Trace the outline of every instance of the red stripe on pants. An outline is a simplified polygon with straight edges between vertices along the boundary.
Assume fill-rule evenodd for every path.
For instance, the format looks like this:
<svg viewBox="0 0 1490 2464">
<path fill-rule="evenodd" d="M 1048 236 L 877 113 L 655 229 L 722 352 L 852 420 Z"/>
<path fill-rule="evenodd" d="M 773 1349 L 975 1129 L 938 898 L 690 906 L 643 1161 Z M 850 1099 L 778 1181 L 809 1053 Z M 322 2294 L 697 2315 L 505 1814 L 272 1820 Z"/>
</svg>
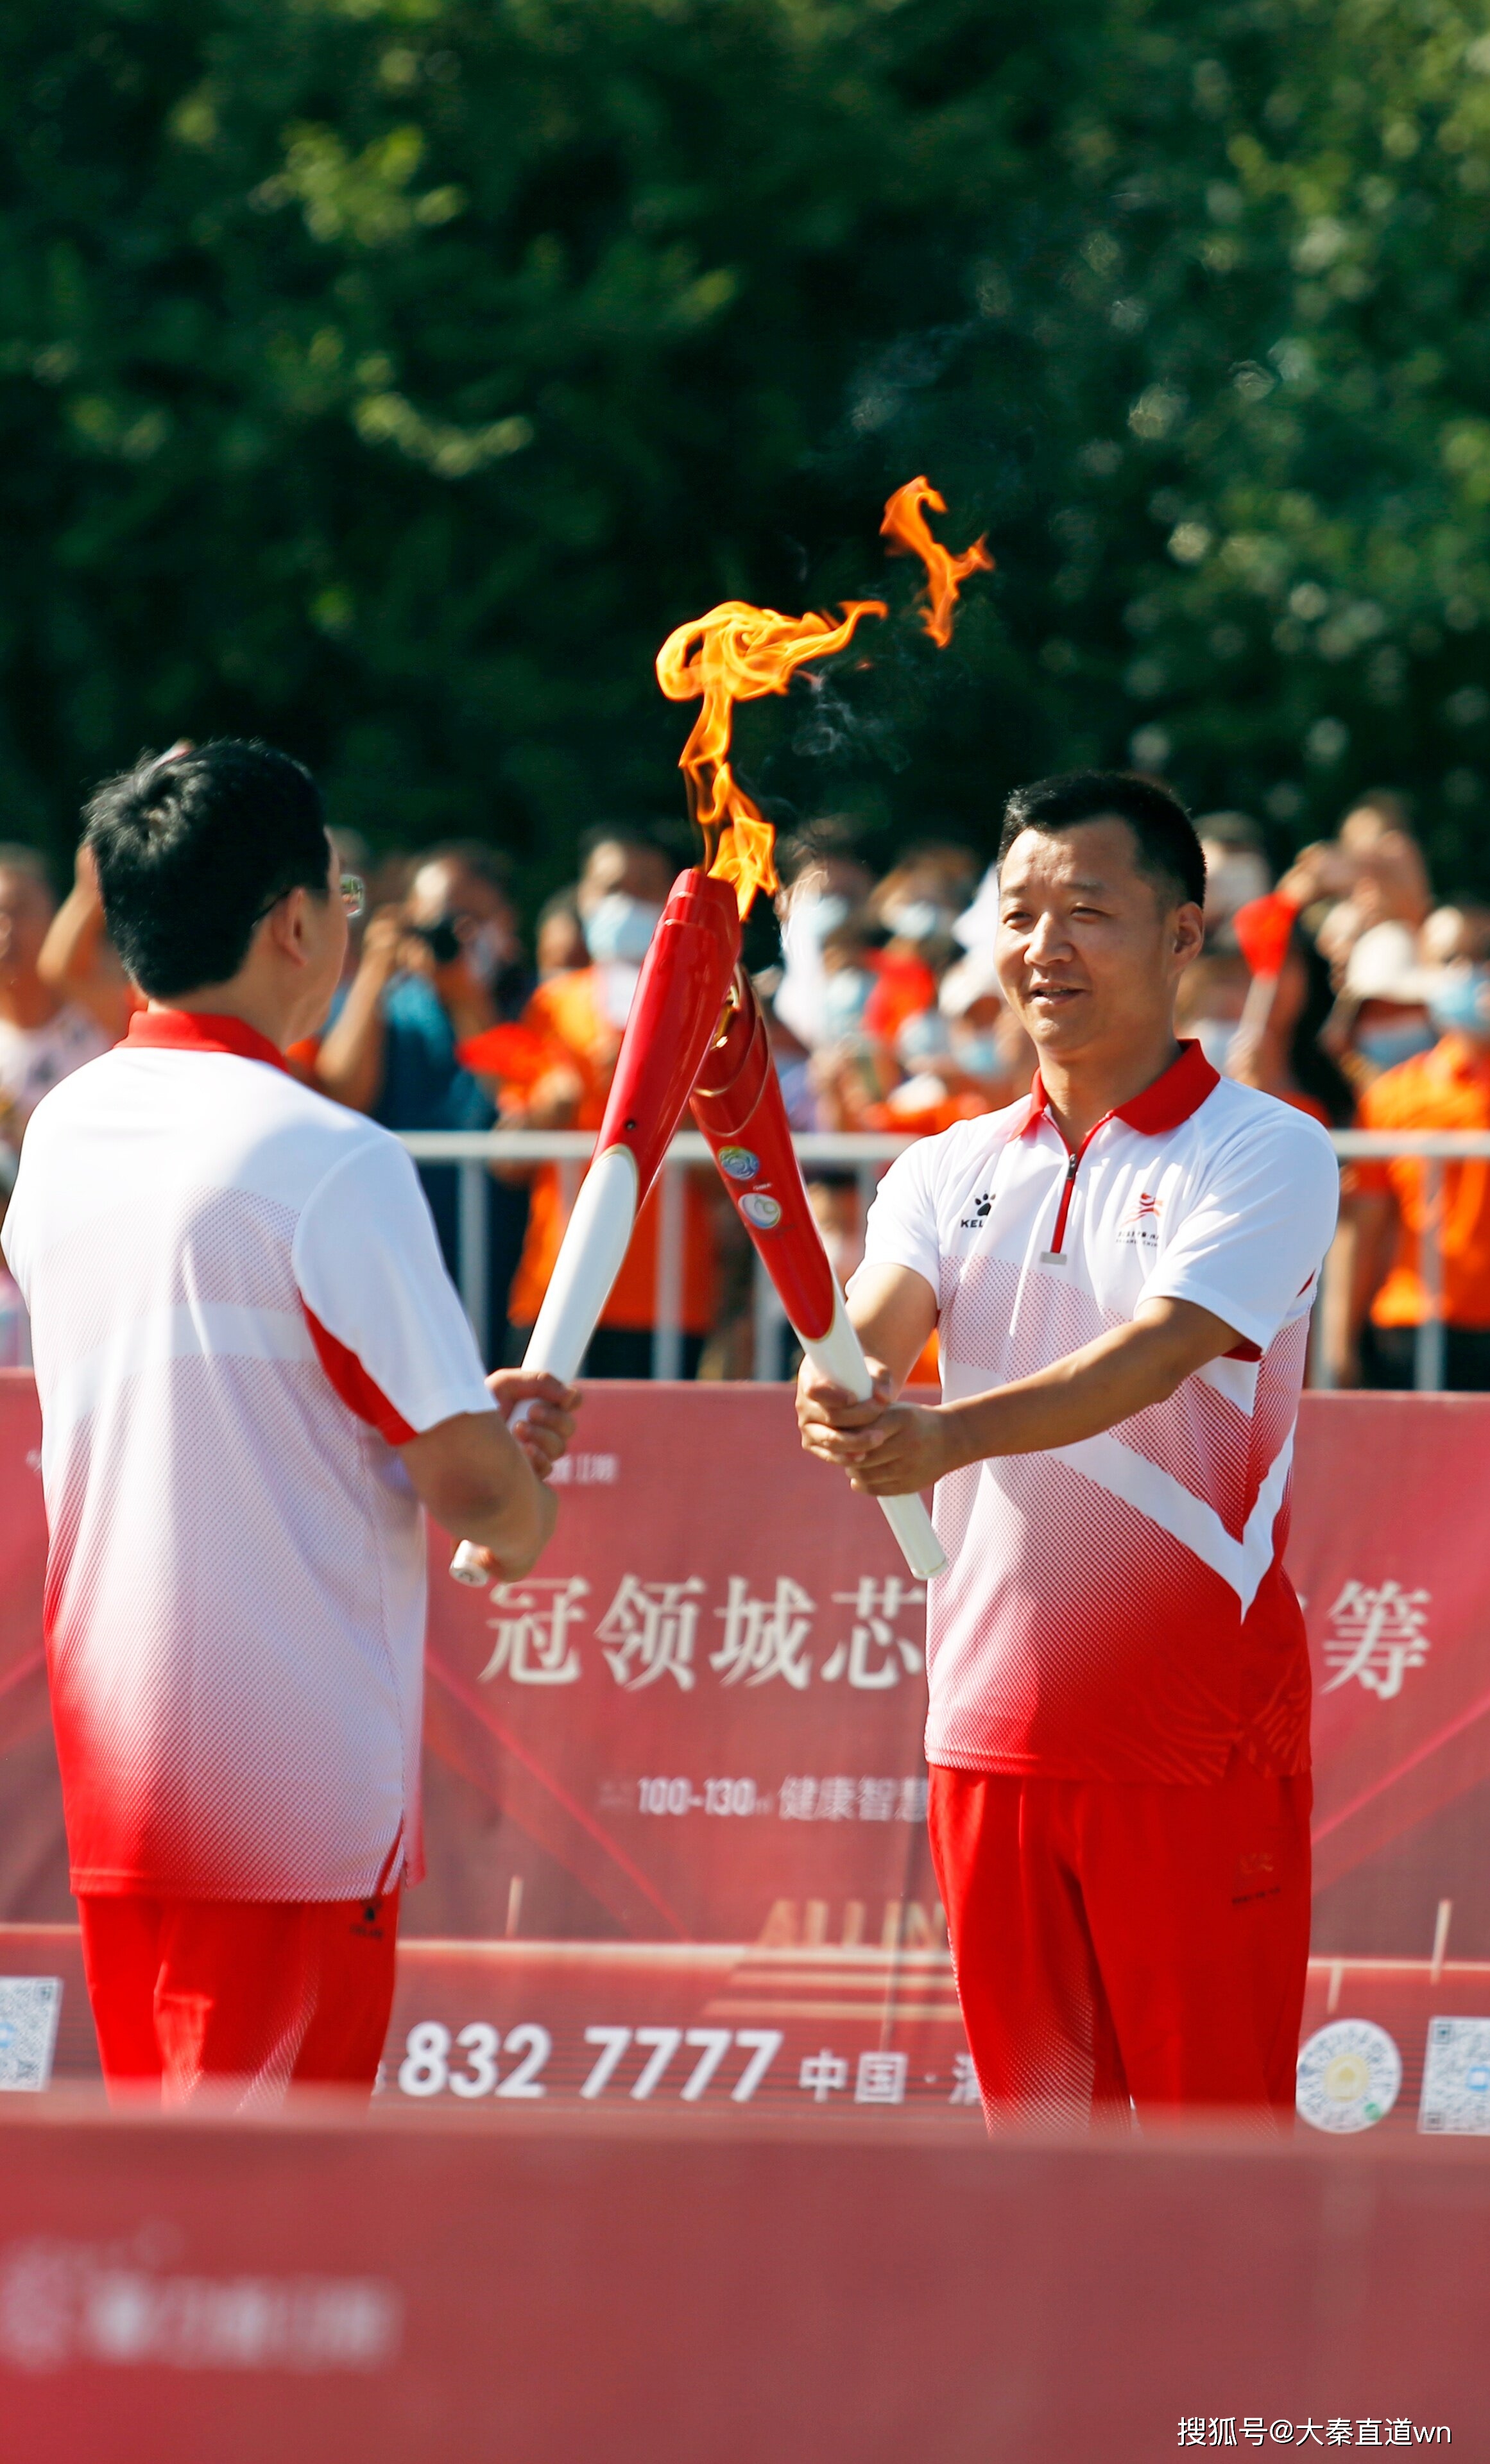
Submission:
<svg viewBox="0 0 1490 2464">
<path fill-rule="evenodd" d="M 327 1903 L 244 1903 L 89 1894 L 79 1900 L 84 1963 L 105 2082 L 129 2091 L 158 2083 L 165 2104 L 183 2103 L 204 2083 L 241 2087 L 246 2102 L 274 2102 L 292 2082 L 372 2087 L 391 2013 L 399 1903 L 397 1890 L 378 1900 Z"/>
<path fill-rule="evenodd" d="M 1309 1776 L 1267 1779 L 1237 1756 L 1221 1782 L 1195 1786 L 1071 1781 L 931 1770 L 929 1820 L 964 2020 L 990 2126 L 1001 2120 L 1065 2121 L 1148 2109 L 1268 2107 L 1291 2114 L 1310 1927 Z"/>
</svg>

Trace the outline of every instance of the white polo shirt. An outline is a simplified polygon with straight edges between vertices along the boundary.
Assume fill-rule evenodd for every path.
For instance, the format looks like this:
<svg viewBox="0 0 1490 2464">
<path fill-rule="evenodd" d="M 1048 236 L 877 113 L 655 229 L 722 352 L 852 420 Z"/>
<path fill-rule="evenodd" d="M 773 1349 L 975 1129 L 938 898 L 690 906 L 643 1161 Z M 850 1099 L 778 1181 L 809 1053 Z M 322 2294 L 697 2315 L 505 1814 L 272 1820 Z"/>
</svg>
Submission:
<svg viewBox="0 0 1490 2464">
<path fill-rule="evenodd" d="M 49 1665 L 75 1891 L 256 1900 L 362 1898 L 419 1869 L 419 1784 L 426 1593 L 423 1516 L 394 1446 L 457 1414 L 493 1408 L 411 1163 L 388 1133 L 298 1085 L 273 1045 L 236 1020 L 151 1011 L 135 1017 L 125 1043 L 57 1086 L 33 1114 L 2 1241 L 32 1316 L 51 1544 L 45 1595 Z"/>
<path fill-rule="evenodd" d="M 937 1485 L 934 1519 L 951 1565 L 928 1594 L 929 1761 L 956 1768 L 1072 1778 L 1192 1782 L 1218 1778 L 1237 1746 L 1265 1771 L 1287 1774 L 1308 1768 L 1309 1679 L 1302 1616 L 1281 1561 L 1287 1532 L 1293 1435 L 1317 1276 L 1334 1229 L 1340 1177 L 1327 1135 L 1302 1111 L 1219 1077 L 1192 1043 L 1144 1093 L 1100 1122 L 1074 1155 L 1048 1114 L 1041 1083 L 1015 1106 L 917 1143 L 890 1167 L 867 1220 L 866 1262 L 913 1268 L 937 1293 L 943 1394 L 955 1400 L 1028 1375 L 1132 1319 L 1141 1301 L 1167 1296 L 1197 1304 L 1238 1331 L 1238 1349 L 1185 1380 L 1174 1396 L 1092 1439 L 1045 1452 L 998 1458 L 960 1469 Z"/>
</svg>

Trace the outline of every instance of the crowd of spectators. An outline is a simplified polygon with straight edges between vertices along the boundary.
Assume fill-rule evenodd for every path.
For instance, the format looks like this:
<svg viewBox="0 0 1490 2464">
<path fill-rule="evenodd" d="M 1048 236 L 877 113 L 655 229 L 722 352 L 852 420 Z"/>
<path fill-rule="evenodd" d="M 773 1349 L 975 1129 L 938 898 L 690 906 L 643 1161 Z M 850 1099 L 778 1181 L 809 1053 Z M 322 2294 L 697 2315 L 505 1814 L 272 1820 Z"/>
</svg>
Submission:
<svg viewBox="0 0 1490 2464">
<path fill-rule="evenodd" d="M 582 845 L 580 875 L 534 918 L 530 959 L 502 860 L 482 843 L 455 841 L 373 864 L 355 833 L 337 833 L 343 866 L 369 878 L 370 893 L 327 1030 L 291 1057 L 311 1084 L 397 1131 L 598 1127 L 638 977 L 677 864 L 645 830 L 595 829 Z M 1183 979 L 1178 1023 L 1220 1071 L 1310 1111 L 1328 1128 L 1490 1130 L 1490 910 L 1464 899 L 1438 904 L 1402 801 L 1370 793 L 1275 878 L 1263 831 L 1244 814 L 1219 811 L 1198 821 L 1208 869 L 1205 951 Z M 997 883 L 967 846 L 928 837 L 875 879 L 848 824 L 826 818 L 780 841 L 779 957 L 756 976 L 794 1128 L 924 1134 L 1011 1103 L 1029 1088 L 1034 1054 L 1000 993 L 994 961 Z M 1451 1164 L 1443 1174 L 1436 1279 L 1420 1252 L 1432 1188 L 1422 1163 L 1404 1157 L 1350 1166 L 1323 1351 L 1335 1383 L 1412 1384 L 1417 1325 L 1436 1309 L 1444 1323 L 1445 1383 L 1490 1388 L 1490 1163 Z M 122 1033 L 133 997 L 108 943 L 86 855 L 59 909 L 39 858 L 26 847 L 0 847 L 0 1179 L 11 1174 L 29 1113 L 48 1086 Z M 677 1310 L 684 1375 L 748 1375 L 754 1355 L 750 1256 L 711 1171 L 686 1175 Z M 505 1163 L 493 1173 L 486 1214 L 493 1357 L 519 1358 L 551 1272 L 576 1180 L 574 1167 Z M 659 1197 L 651 1197 L 585 1364 L 591 1375 L 649 1375 L 657 1297 Z M 809 1174 L 810 1198 L 841 1275 L 858 1263 L 860 1186 L 850 1172 Z M 458 1269 L 460 1222 L 455 1166 L 425 1165 L 421 1170 L 448 1261 Z M 24 1323 L 0 1288 L 0 1360 L 24 1357 Z"/>
</svg>

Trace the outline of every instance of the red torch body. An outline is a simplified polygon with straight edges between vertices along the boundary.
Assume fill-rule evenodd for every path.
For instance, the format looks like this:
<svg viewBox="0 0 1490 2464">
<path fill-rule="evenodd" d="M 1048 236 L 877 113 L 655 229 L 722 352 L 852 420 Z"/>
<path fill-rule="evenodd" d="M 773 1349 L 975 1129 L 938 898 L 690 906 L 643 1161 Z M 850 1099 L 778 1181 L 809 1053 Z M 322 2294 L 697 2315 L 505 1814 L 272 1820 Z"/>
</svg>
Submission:
<svg viewBox="0 0 1490 2464">
<path fill-rule="evenodd" d="M 596 1148 L 597 1160 L 617 1145 L 626 1147 L 636 1163 L 639 1206 L 651 1186 L 682 1116 L 718 1023 L 738 957 L 741 938 L 734 891 L 694 868 L 681 874 L 674 884 L 642 968 Z"/>
<path fill-rule="evenodd" d="M 735 898 L 732 889 L 693 868 L 676 881 L 642 968 L 592 1163 L 584 1178 L 526 1354 L 525 1367 L 574 1378 L 625 1256 L 638 1212 L 661 1167 L 721 1016 L 741 943 Z"/>
<path fill-rule="evenodd" d="M 765 1023 L 749 978 L 741 968 L 736 977 L 734 1009 L 726 1034 L 707 1052 L 690 1103 L 694 1120 L 710 1143 L 734 1203 L 778 1291 L 791 1325 L 801 1338 L 822 1338 L 833 1324 L 836 1301 L 834 1278 L 802 1180 L 769 1045 Z"/>
</svg>

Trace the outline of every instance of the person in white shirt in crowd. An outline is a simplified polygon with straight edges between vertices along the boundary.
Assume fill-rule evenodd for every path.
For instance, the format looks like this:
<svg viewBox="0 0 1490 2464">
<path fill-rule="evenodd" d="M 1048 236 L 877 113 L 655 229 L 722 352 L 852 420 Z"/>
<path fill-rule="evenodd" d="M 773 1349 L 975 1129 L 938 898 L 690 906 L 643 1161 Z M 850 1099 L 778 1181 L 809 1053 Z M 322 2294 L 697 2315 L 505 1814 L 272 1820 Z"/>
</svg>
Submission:
<svg viewBox="0 0 1490 2464">
<path fill-rule="evenodd" d="M 1185 811 L 1154 781 L 1086 772 L 1016 792 L 1001 829 L 997 963 L 1003 992 L 1040 1057 L 1032 1094 L 915 1144 L 882 1181 L 848 1305 L 877 1377 L 873 1398 L 858 1405 L 804 1365 L 798 1395 L 804 1445 L 880 1497 L 936 1487 L 935 1518 L 950 1566 L 930 1587 L 928 1617 L 930 1828 L 965 2023 L 989 2121 L 1233 2106 L 1290 2114 L 1309 1928 L 1309 1672 L 1301 1610 L 1283 1571 L 1293 1436 L 1312 1298 L 1337 1214 L 1338 1172 L 1326 1132 L 1295 1108 L 1219 1077 L 1197 1044 L 1175 1041 L 1175 988 L 1201 948 L 1206 873 Z M 934 1329 L 939 1332 L 942 1401 L 926 1407 L 893 1399 Z"/>
<path fill-rule="evenodd" d="M 258 2104 L 307 2079 L 370 2089 L 389 2019 L 400 1886 L 421 1875 L 419 1786 L 426 1581 L 423 1507 L 503 1576 L 531 1569 L 553 1528 L 555 1504 L 543 1477 L 568 1440 L 576 1397 L 552 1378 L 485 1377 L 410 1160 L 390 1133 L 296 1080 L 283 1054 L 322 1025 L 344 962 L 349 899 L 310 774 L 265 745 L 225 741 L 175 752 L 103 785 L 90 803 L 87 831 L 110 937 L 146 1002 L 122 1043 L 46 1094 L 33 1117 L 3 1243 L 33 1317 L 49 1531 L 47 1651 L 74 1889 L 105 2081 L 179 2102 L 208 2082 Z M 518 1438 L 505 1417 L 519 1398 L 534 1408 Z"/>
</svg>

